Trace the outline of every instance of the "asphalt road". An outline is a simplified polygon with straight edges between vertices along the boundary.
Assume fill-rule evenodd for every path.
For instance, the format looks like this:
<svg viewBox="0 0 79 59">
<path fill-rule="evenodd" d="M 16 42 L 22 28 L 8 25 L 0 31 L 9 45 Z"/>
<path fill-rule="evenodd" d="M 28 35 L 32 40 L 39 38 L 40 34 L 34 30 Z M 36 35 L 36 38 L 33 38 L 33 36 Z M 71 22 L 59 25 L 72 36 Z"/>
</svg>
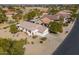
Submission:
<svg viewBox="0 0 79 59">
<path fill-rule="evenodd" d="M 79 20 L 76 20 L 75 24 L 68 36 L 67 36 L 63 42 L 62 44 L 61 42 L 61 44 L 56 50 L 53 54 L 54 55 L 79 55 Z"/>
</svg>

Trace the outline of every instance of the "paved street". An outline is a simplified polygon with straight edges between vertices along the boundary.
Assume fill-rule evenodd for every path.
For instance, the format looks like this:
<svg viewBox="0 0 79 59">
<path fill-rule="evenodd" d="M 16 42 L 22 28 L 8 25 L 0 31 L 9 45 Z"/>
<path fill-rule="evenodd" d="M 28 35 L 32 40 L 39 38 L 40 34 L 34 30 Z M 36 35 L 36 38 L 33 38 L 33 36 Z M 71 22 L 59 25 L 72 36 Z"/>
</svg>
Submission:
<svg viewBox="0 0 79 59">
<path fill-rule="evenodd" d="M 78 27 L 79 23 L 79 20 L 77 20 L 72 30 L 65 40 L 64 41 L 57 49 L 53 54 L 58 55 L 79 55 L 79 25 Z"/>
</svg>

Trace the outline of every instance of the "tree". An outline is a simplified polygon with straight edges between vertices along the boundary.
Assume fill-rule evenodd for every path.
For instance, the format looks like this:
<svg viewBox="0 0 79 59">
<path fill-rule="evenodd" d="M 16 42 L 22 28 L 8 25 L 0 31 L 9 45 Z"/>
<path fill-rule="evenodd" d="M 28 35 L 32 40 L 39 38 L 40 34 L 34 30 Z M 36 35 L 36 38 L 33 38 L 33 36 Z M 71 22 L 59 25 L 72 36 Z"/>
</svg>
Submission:
<svg viewBox="0 0 79 59">
<path fill-rule="evenodd" d="M 49 8 L 48 13 L 53 15 L 55 14 L 60 10 L 58 10 L 55 8 Z"/>
<path fill-rule="evenodd" d="M 18 14 L 20 13 L 13 15 L 12 18 L 16 20 L 14 21 L 18 21 L 17 22 L 22 19 L 23 15 L 22 17 L 22 14 Z"/>
<path fill-rule="evenodd" d="M 27 40 L 26 39 L 22 39 L 17 41 L 17 40 L 8 39 L 2 38 L 0 38 L 0 54 L 3 55 L 3 54 L 6 55 L 6 54 L 9 55 L 20 55 L 24 54 L 24 50 L 23 46 L 27 43 Z"/>
<path fill-rule="evenodd" d="M 36 16 L 40 17 L 41 14 L 42 16 L 42 12 L 38 9 L 36 9 L 32 10 L 36 13 Z"/>
<path fill-rule="evenodd" d="M 39 9 L 35 9 L 31 11 L 27 14 L 25 14 L 23 18 L 29 20 L 33 19 L 35 16 L 40 17 L 40 16 L 42 13 Z"/>
<path fill-rule="evenodd" d="M 18 41 L 14 41 L 12 46 L 9 51 L 10 51 L 10 54 L 15 55 L 20 55 L 24 54 L 24 48 L 23 47 L 27 42 L 26 41 L 28 40 L 24 40 L 22 39 Z"/>
<path fill-rule="evenodd" d="M 18 30 L 15 24 L 12 24 L 10 27 L 10 32 L 13 33 L 17 33 L 18 31 Z"/>
<path fill-rule="evenodd" d="M 2 53 L 0 53 L 1 54 L 8 54 L 8 52 L 10 45 L 11 41 L 9 39 L 1 38 L 0 39 L 0 46 L 1 50 L 0 51 L 2 51 Z"/>
<path fill-rule="evenodd" d="M 49 27 L 49 31 L 55 33 L 62 32 L 63 31 L 62 24 L 61 24 L 57 22 L 50 22 L 48 26 Z"/>
<path fill-rule="evenodd" d="M 0 47 L 0 55 L 4 55 L 8 53 L 2 49 L 4 48 Z"/>
<path fill-rule="evenodd" d="M 34 16 L 35 18 L 36 14 L 33 10 L 32 12 L 31 12 L 27 14 L 27 18 L 28 20 L 33 19 Z"/>
<path fill-rule="evenodd" d="M 7 19 L 6 15 L 5 15 L 3 10 L 1 8 L 0 10 L 0 23 L 4 23 L 2 22 L 7 21 Z"/>
<path fill-rule="evenodd" d="M 74 19 L 76 18 L 78 14 L 72 13 L 71 17 Z"/>
<path fill-rule="evenodd" d="M 23 18 L 29 20 L 33 19 L 36 15 L 36 12 L 34 11 L 32 11 L 27 14 L 25 14 Z"/>
<path fill-rule="evenodd" d="M 16 9 L 16 13 L 21 14 L 23 14 L 23 11 L 19 8 L 20 9 Z"/>
</svg>

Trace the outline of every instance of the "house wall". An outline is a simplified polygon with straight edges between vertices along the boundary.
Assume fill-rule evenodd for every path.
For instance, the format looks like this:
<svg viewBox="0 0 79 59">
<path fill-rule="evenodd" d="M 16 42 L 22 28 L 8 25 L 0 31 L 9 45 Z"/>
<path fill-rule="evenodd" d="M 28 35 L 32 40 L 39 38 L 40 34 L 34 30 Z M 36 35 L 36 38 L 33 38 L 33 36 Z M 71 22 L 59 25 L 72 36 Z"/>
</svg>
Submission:
<svg viewBox="0 0 79 59">
<path fill-rule="evenodd" d="M 42 33 L 38 32 L 38 30 L 37 29 L 29 32 L 30 31 L 18 26 L 18 29 L 24 31 L 22 32 L 26 32 L 29 36 L 38 35 L 36 36 L 46 37 L 44 36 L 48 34 L 48 28 Z"/>
<path fill-rule="evenodd" d="M 29 32 L 27 29 L 26 33 L 30 36 L 32 36 L 32 32 Z"/>
<path fill-rule="evenodd" d="M 64 22 L 62 23 L 66 23 L 68 21 L 68 17 L 64 17 Z"/>
<path fill-rule="evenodd" d="M 27 30 L 23 28 L 18 26 L 18 30 L 23 30 L 21 31 L 25 32 L 30 36 L 33 34 Z"/>
<path fill-rule="evenodd" d="M 49 32 L 48 31 L 48 27 L 43 33 L 37 32 L 39 31 L 35 32 L 35 35 L 42 36 L 40 37 L 45 37 L 45 34 L 46 36 Z"/>
<path fill-rule="evenodd" d="M 19 27 L 18 26 L 18 30 L 23 30 L 23 28 Z"/>
<path fill-rule="evenodd" d="M 49 33 L 49 29 L 47 28 L 43 33 L 44 36 L 48 34 Z"/>
<path fill-rule="evenodd" d="M 66 23 L 67 21 L 65 17 L 63 23 Z"/>
</svg>

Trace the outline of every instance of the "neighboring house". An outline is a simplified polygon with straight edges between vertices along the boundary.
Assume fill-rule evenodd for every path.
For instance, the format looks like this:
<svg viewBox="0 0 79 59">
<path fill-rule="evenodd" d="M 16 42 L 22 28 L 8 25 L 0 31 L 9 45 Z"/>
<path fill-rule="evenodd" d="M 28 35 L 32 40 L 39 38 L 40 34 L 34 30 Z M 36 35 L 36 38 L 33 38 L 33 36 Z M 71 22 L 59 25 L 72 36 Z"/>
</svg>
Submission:
<svg viewBox="0 0 79 59">
<path fill-rule="evenodd" d="M 13 16 L 11 15 L 15 14 L 17 13 L 12 9 L 8 9 L 10 8 L 6 7 L 2 9 L 5 11 L 5 15 L 8 16 Z"/>
<path fill-rule="evenodd" d="M 8 10 L 8 7 L 2 7 L 2 10 Z"/>
<path fill-rule="evenodd" d="M 12 16 L 13 14 L 17 14 L 13 11 L 7 10 L 5 13 L 6 16 Z"/>
<path fill-rule="evenodd" d="M 18 14 L 12 9 L 7 8 L 9 7 L 4 7 L 3 10 L 5 11 L 5 15 L 8 17 L 8 21 L 12 21 L 15 20 L 11 17 L 15 14 Z"/>
<path fill-rule="evenodd" d="M 63 10 L 59 12 L 55 15 L 58 15 L 59 17 L 64 19 L 64 22 L 62 23 L 66 23 L 71 17 L 71 12 L 73 11 L 67 10 Z"/>
<path fill-rule="evenodd" d="M 44 26 L 37 24 L 25 21 L 23 23 L 17 24 L 18 29 L 24 31 L 22 32 L 26 32 L 29 36 L 37 35 L 38 36 L 46 37 L 44 36 L 48 34 L 48 28 Z"/>
<path fill-rule="evenodd" d="M 55 15 L 44 15 L 43 18 L 42 16 L 40 20 L 44 23 L 42 24 L 48 24 L 52 21 L 53 22 L 54 21 L 58 21 L 59 20 L 59 16 Z"/>
<path fill-rule="evenodd" d="M 59 11 L 57 14 L 53 15 L 45 15 L 40 18 L 40 19 L 43 23 L 44 24 L 49 24 L 52 20 L 52 22 L 55 21 L 60 21 L 60 17 L 61 18 L 65 21 L 62 22 L 65 23 L 69 20 L 67 19 L 71 17 L 71 11 L 67 10 L 62 10 L 64 11 Z"/>
<path fill-rule="evenodd" d="M 42 14 L 42 16 L 47 15 L 49 14 L 46 12 Z"/>
</svg>

